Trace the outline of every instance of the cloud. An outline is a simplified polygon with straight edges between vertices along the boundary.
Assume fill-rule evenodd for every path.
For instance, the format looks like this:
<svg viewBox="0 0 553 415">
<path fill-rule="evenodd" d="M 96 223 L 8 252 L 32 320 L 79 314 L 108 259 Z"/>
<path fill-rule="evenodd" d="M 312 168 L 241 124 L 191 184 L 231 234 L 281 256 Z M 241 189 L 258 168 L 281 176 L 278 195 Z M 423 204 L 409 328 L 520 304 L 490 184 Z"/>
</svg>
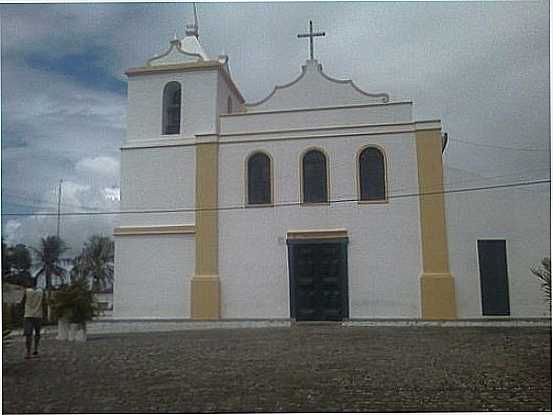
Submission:
<svg viewBox="0 0 553 415">
<path fill-rule="evenodd" d="M 20 240 L 16 237 L 18 229 L 21 227 L 21 222 L 17 220 L 11 219 L 9 220 L 8 220 L 4 227 L 3 232 L 2 234 L 4 238 L 6 243 L 11 244 L 15 244 Z"/>
<path fill-rule="evenodd" d="M 450 3 L 307 2 L 301 3 L 199 3 L 200 41 L 210 56 L 228 53 L 233 79 L 249 102 L 264 98 L 276 84 L 286 83 L 298 76 L 308 52 L 308 43 L 295 35 L 306 30 L 308 20 L 313 19 L 316 30 L 326 31 L 326 38 L 315 40 L 315 54 L 329 75 L 339 78 L 352 78 L 364 90 L 391 93 L 392 97 L 413 99 L 416 119 L 440 118 L 451 138 L 444 156 L 446 166 L 454 171 L 454 180 L 470 179 L 470 171 L 482 176 L 485 184 L 492 175 L 507 178 L 524 169 L 526 178 L 542 177 L 549 172 L 550 129 L 549 124 L 549 15 L 547 2 L 474 2 Z M 63 179 L 63 209 L 67 212 L 119 208 L 119 147 L 125 136 L 126 112 L 125 69 L 145 64 L 147 59 L 165 50 L 176 29 L 182 35 L 184 25 L 191 13 L 191 4 L 167 3 L 80 4 L 0 4 L 2 70 L 2 210 L 20 212 L 56 211 L 58 180 Z M 3 232 L 31 244 L 56 230 L 56 217 L 2 217 Z M 62 234 L 76 250 L 92 232 L 111 232 L 116 217 L 114 216 L 62 217 Z M 455 139 L 500 146 L 545 148 L 543 153 L 495 149 L 463 144 Z"/>
<path fill-rule="evenodd" d="M 78 161 L 76 165 L 76 169 L 78 172 L 82 172 L 86 174 L 102 176 L 107 176 L 110 178 L 117 178 L 119 174 L 119 161 L 113 157 L 103 156 L 100 156 L 92 158 L 86 158 Z"/>
</svg>

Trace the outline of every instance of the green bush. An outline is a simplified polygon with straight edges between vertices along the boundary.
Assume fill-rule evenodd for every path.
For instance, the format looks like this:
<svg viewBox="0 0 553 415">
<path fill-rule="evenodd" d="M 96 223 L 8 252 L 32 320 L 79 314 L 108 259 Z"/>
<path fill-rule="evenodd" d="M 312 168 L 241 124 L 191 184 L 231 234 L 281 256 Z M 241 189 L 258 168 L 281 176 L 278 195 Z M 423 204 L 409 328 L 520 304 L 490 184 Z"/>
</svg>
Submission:
<svg viewBox="0 0 553 415">
<path fill-rule="evenodd" d="M 12 303 L 14 304 L 2 303 L 2 324 L 7 325 L 11 328 L 19 328 L 23 327 L 24 307 L 21 303 Z"/>
<path fill-rule="evenodd" d="M 74 281 L 69 285 L 57 291 L 52 300 L 52 308 L 55 315 L 58 318 L 64 317 L 69 319 L 71 323 L 83 324 L 91 320 L 97 313 L 97 309 L 93 293 L 89 288 L 87 280 L 79 279 Z"/>
</svg>

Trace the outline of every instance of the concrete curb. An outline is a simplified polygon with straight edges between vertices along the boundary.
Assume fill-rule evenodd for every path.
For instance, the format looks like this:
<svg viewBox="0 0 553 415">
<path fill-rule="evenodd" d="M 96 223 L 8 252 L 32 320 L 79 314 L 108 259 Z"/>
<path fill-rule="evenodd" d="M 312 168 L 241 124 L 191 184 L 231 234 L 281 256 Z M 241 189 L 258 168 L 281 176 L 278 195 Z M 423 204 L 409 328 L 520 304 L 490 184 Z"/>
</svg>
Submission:
<svg viewBox="0 0 553 415">
<path fill-rule="evenodd" d="M 124 319 L 126 320 L 108 319 L 95 320 L 87 325 L 87 331 L 88 335 L 119 333 L 139 333 L 218 329 L 256 328 L 278 328 L 310 326 L 322 326 L 361 327 L 551 327 L 551 318 L 536 318 L 534 319 L 476 319 L 454 320 L 439 320 L 435 321 L 407 319 L 357 319 L 340 322 L 297 322 L 287 319 L 266 320 L 262 319 L 240 320 L 198 321 L 185 319 L 155 320 L 148 320 L 144 319 L 136 320 Z M 47 326 L 42 329 L 42 334 L 57 334 L 57 326 Z M 22 329 L 12 331 L 12 336 L 22 336 Z"/>
<path fill-rule="evenodd" d="M 551 327 L 551 318 L 533 318 L 531 319 L 473 319 L 451 320 L 421 320 L 399 319 L 365 320 L 351 320 L 342 322 L 342 326 L 349 327 L 370 327 L 379 326 L 402 327 Z"/>
</svg>

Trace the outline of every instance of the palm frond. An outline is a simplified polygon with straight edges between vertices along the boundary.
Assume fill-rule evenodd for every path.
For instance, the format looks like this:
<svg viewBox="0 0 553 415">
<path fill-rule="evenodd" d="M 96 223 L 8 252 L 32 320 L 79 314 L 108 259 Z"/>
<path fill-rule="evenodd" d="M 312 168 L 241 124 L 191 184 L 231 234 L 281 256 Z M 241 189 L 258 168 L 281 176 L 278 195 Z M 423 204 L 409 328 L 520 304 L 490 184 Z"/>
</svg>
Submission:
<svg viewBox="0 0 553 415">
<path fill-rule="evenodd" d="M 550 258 L 546 257 L 541 261 L 541 266 L 532 267 L 531 271 L 541 282 L 541 286 L 544 293 L 544 296 L 551 306 L 551 262 Z"/>
</svg>

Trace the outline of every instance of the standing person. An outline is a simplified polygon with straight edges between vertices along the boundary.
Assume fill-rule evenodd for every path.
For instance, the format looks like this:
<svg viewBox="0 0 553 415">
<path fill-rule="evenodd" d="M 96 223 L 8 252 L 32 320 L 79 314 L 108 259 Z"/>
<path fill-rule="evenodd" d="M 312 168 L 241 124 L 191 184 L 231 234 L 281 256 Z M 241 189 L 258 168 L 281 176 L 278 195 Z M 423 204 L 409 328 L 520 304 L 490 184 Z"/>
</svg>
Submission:
<svg viewBox="0 0 553 415">
<path fill-rule="evenodd" d="M 31 351 L 33 332 L 34 330 L 34 350 L 32 354 L 33 356 L 38 357 L 38 347 L 40 339 L 40 332 L 43 315 L 43 305 L 44 297 L 43 290 L 36 287 L 37 279 L 35 278 L 31 280 L 30 287 L 26 289 L 23 297 L 24 307 L 24 334 L 26 338 L 26 352 L 25 359 L 31 358 Z"/>
</svg>

